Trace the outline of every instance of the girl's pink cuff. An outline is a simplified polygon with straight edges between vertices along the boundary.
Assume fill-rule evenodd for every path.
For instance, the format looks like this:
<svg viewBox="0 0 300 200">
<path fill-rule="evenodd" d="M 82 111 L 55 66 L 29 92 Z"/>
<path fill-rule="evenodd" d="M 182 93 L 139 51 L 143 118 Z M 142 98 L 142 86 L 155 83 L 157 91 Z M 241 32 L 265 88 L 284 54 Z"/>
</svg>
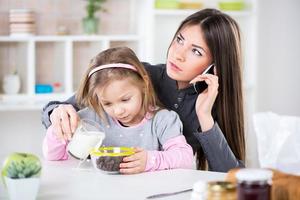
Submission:
<svg viewBox="0 0 300 200">
<path fill-rule="evenodd" d="M 43 153 L 44 157 L 48 160 L 64 160 L 68 159 L 68 155 L 66 151 L 67 143 L 68 142 L 61 139 L 59 139 L 53 131 L 53 127 L 51 125 L 47 130 L 46 135 L 43 142 Z"/>
<path fill-rule="evenodd" d="M 147 162 L 146 166 L 145 171 L 151 171 L 168 169 L 181 168 L 192 168 L 193 162 L 193 151 L 191 147 L 186 141 L 185 137 L 183 135 L 176 137 L 169 140 L 163 145 L 163 151 L 147 151 Z"/>
</svg>

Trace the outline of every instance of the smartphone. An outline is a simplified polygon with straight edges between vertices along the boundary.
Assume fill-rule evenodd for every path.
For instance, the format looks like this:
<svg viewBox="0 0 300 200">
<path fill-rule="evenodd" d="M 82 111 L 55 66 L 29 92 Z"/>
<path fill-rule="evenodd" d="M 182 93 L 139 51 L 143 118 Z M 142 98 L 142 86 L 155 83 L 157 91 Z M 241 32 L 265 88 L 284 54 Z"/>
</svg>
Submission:
<svg viewBox="0 0 300 200">
<path fill-rule="evenodd" d="M 202 93 L 208 86 L 205 81 L 198 81 L 194 83 L 193 82 L 194 89 L 198 94 Z M 214 74 L 214 64 L 209 65 L 207 68 L 206 68 L 202 74 L 202 75 L 205 74 Z"/>
</svg>

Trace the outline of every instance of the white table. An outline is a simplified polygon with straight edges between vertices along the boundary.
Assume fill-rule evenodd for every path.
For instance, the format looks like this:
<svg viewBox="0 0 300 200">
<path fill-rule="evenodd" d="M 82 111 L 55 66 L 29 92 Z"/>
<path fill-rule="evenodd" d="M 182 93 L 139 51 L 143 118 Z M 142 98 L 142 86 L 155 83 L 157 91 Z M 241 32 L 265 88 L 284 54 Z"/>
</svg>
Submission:
<svg viewBox="0 0 300 200">
<path fill-rule="evenodd" d="M 224 180 L 226 174 L 224 173 L 209 172 L 205 171 L 180 169 L 151 172 L 132 175 L 110 175 L 95 171 L 92 166 L 91 162 L 86 163 L 81 166 L 81 170 L 76 169 L 78 161 L 76 160 L 69 160 L 67 161 L 60 161 L 56 162 L 44 161 L 40 187 L 38 197 L 38 199 L 52 200 L 81 199 L 99 199 L 108 200 L 112 199 L 121 200 L 141 200 L 146 199 L 147 196 L 159 193 L 173 192 L 186 189 L 192 188 L 194 183 L 200 180 L 204 180 L 208 181 L 213 180 Z M 169 199 L 176 200 L 190 200 L 191 192 L 185 193 L 158 199 L 159 200 L 165 200 Z M 0 199 L 5 199 L 6 194 L 3 191 L 3 184 L 1 183 Z"/>
</svg>

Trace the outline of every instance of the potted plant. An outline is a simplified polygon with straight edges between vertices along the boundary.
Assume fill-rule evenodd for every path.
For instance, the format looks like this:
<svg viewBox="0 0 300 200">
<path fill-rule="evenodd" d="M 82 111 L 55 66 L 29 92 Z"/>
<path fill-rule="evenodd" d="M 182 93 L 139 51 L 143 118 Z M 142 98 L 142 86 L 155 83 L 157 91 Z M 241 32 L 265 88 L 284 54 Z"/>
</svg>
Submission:
<svg viewBox="0 0 300 200">
<path fill-rule="evenodd" d="M 88 1 L 86 7 L 87 15 L 84 19 L 83 17 L 83 25 L 84 33 L 89 34 L 95 34 L 98 32 L 98 28 L 99 18 L 96 17 L 95 14 L 98 11 L 102 11 L 106 10 L 102 7 L 102 4 L 107 0 L 86 0 Z"/>
<path fill-rule="evenodd" d="M 22 199 L 32 200 L 36 199 L 39 187 L 39 181 L 42 167 L 40 161 L 38 157 L 32 154 L 24 153 L 13 153 L 7 157 L 4 163 L 2 171 L 2 178 L 6 187 L 8 192 L 9 198 L 13 200 Z"/>
</svg>

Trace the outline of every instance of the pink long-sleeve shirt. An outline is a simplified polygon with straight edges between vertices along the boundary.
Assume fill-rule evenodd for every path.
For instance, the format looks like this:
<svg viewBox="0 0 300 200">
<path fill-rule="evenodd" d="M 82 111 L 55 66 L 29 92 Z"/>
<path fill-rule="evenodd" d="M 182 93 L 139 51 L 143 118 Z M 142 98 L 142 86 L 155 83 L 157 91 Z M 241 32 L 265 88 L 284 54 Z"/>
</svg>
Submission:
<svg viewBox="0 0 300 200">
<path fill-rule="evenodd" d="M 182 134 L 166 141 L 163 147 L 163 151 L 147 151 L 147 161 L 146 166 L 144 171 L 151 171 L 168 169 L 181 168 L 191 168 L 193 161 L 193 152 L 191 147 L 186 141 L 185 137 Z M 43 142 L 43 151 L 44 157 L 48 160 L 66 160 L 70 157 L 67 152 L 67 147 L 68 141 L 63 140 L 58 138 L 54 132 L 51 125 L 47 130 L 47 132 Z"/>
</svg>

